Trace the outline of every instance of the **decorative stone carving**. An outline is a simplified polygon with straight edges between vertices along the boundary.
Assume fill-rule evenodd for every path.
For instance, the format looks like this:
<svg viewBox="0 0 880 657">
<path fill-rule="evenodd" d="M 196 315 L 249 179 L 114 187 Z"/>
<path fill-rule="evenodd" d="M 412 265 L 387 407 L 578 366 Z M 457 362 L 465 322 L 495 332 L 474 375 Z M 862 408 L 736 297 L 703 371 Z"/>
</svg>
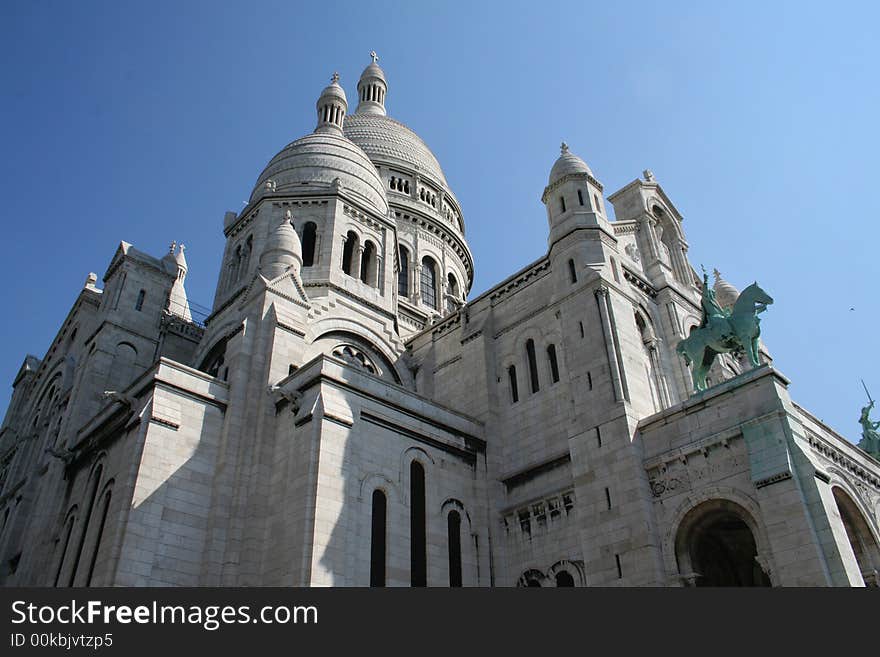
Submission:
<svg viewBox="0 0 880 657">
<path fill-rule="evenodd" d="M 635 244 L 627 244 L 625 248 L 626 254 L 635 262 L 640 262 L 641 257 L 638 249 Z"/>
</svg>

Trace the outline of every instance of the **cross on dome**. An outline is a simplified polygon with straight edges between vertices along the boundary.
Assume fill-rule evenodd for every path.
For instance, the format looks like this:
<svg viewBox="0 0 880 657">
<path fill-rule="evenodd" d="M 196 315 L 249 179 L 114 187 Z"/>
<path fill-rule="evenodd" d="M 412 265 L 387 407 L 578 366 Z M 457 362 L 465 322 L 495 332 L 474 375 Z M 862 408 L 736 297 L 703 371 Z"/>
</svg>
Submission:
<svg viewBox="0 0 880 657">
<path fill-rule="evenodd" d="M 370 53 L 373 63 L 377 63 L 379 59 L 379 57 L 374 49 Z"/>
<path fill-rule="evenodd" d="M 569 152 L 569 147 L 566 142 L 562 141 L 560 149 L 561 150 L 561 154 L 565 154 Z"/>
<path fill-rule="evenodd" d="M 338 72 L 334 72 L 331 77 L 331 83 L 337 83 L 340 78 Z"/>
</svg>

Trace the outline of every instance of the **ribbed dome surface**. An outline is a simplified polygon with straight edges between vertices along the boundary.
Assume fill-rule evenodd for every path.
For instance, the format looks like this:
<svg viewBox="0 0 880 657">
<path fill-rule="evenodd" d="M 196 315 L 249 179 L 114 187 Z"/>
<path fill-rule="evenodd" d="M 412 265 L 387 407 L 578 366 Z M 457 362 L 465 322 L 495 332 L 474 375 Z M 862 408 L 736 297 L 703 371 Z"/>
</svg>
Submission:
<svg viewBox="0 0 880 657">
<path fill-rule="evenodd" d="M 579 157 L 570 152 L 567 146 L 563 145 L 562 152 L 560 156 L 554 164 L 550 173 L 548 185 L 553 185 L 554 183 L 567 175 L 576 174 L 584 174 L 593 175 L 588 165 Z"/>
<path fill-rule="evenodd" d="M 380 214 L 387 215 L 388 207 L 384 188 L 374 165 L 363 151 L 347 138 L 329 133 L 312 133 L 289 144 L 270 161 L 259 177 L 250 199 L 252 203 L 268 192 L 288 193 L 313 187 L 319 188 L 332 186 L 337 177 L 342 187 L 367 201 Z M 266 184 L 270 179 L 275 183 L 274 190 L 266 190 Z"/>
<path fill-rule="evenodd" d="M 373 162 L 393 165 L 398 162 L 413 168 L 448 189 L 448 184 L 438 161 L 432 152 L 420 137 L 405 125 L 387 116 L 372 114 L 355 113 L 346 115 L 344 121 L 344 135 L 360 147 Z"/>
</svg>

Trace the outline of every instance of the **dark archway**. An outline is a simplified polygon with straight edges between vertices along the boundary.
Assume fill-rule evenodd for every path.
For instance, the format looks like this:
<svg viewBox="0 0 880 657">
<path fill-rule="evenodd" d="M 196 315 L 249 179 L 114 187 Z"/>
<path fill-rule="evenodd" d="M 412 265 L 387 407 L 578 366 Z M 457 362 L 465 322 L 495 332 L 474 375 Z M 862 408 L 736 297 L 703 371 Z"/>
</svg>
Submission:
<svg viewBox="0 0 880 657">
<path fill-rule="evenodd" d="M 745 510 L 732 502 L 713 500 L 699 505 L 686 516 L 679 529 L 676 544 L 676 554 L 679 564 L 679 569 L 684 579 L 692 585 L 702 587 L 752 587 L 771 586 L 770 579 L 759 564 L 757 544 Z"/>
<path fill-rule="evenodd" d="M 874 537 L 861 511 L 850 495 L 838 486 L 833 486 L 832 492 L 846 532 L 847 537 L 854 554 L 858 566 L 866 585 L 877 586 L 877 573 L 880 568 L 880 547 Z"/>
</svg>

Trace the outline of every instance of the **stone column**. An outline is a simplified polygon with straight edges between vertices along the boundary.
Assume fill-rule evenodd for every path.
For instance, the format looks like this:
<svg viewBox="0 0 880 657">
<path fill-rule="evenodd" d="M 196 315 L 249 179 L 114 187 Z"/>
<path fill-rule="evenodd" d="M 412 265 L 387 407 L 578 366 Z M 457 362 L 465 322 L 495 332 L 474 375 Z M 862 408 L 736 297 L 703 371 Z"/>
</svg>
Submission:
<svg viewBox="0 0 880 657">
<path fill-rule="evenodd" d="M 608 306 L 608 296 L 609 290 L 605 287 L 599 287 L 595 292 L 601 320 L 614 393 L 615 401 L 623 401 L 625 398 L 622 382 L 620 364 L 614 340 L 614 329 L 612 324 Z"/>
</svg>

